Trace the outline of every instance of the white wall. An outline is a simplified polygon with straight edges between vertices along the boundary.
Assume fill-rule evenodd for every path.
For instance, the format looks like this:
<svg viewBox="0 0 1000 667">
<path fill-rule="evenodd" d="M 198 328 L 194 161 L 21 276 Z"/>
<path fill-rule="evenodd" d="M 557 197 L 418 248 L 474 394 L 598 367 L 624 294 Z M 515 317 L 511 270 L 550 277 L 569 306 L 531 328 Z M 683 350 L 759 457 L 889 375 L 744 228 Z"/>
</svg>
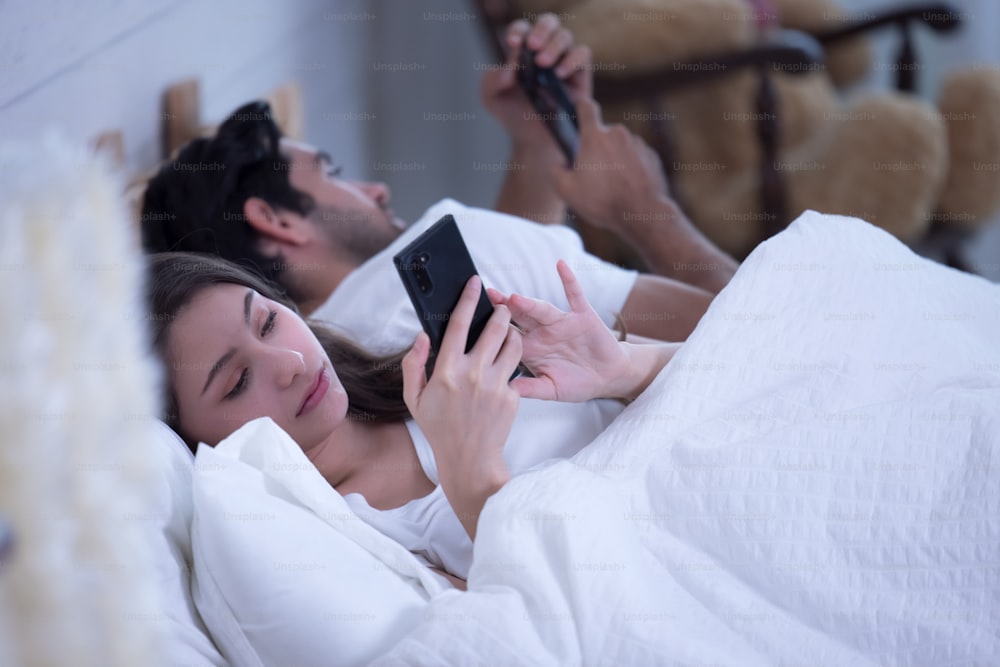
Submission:
<svg viewBox="0 0 1000 667">
<path fill-rule="evenodd" d="M 470 204 L 489 207 L 493 204 L 503 175 L 480 168 L 479 163 L 497 163 L 507 159 L 508 143 L 502 129 L 483 109 L 479 100 L 479 85 L 484 66 L 494 63 L 483 27 L 470 9 L 473 3 L 466 0 L 438 0 L 418 2 L 395 0 L 376 0 L 371 3 L 379 16 L 374 28 L 376 47 L 369 70 L 372 77 L 374 107 L 380 116 L 372 147 L 372 176 L 392 185 L 398 213 L 411 219 L 442 196 L 449 196 Z M 400 71 L 374 70 L 388 65 L 401 67 Z"/>
<path fill-rule="evenodd" d="M 471 169 L 473 161 L 505 158 L 506 139 L 478 105 L 479 64 L 488 62 L 486 43 L 464 0 L 413 2 L 404 0 L 127 0 L 10 0 L 0 4 L 0 140 L 33 137 L 53 127 L 82 142 L 112 128 L 124 131 L 127 163 L 131 170 L 147 169 L 160 158 L 161 93 L 167 85 L 195 74 L 202 79 L 202 118 L 213 123 L 237 106 L 294 77 L 304 83 L 307 138 L 329 150 L 350 176 L 383 180 L 394 187 L 396 212 L 411 219 L 436 199 L 446 195 L 487 206 L 493 202 L 500 176 Z M 429 120 L 451 112 L 473 120 Z"/>
<path fill-rule="evenodd" d="M 0 4 L 0 139 L 33 137 L 53 127 L 83 142 L 105 130 L 122 129 L 130 169 L 148 168 L 160 158 L 161 94 L 168 84 L 197 74 L 202 80 L 202 118 L 216 122 L 238 105 L 296 77 L 306 88 L 306 131 L 320 143 L 336 147 L 338 156 L 350 169 L 361 170 L 368 164 L 369 124 L 357 119 L 370 106 L 366 73 L 358 67 L 370 49 L 373 15 L 360 0 L 214 0 L 201 2 L 193 0 L 11 0 Z"/>
</svg>

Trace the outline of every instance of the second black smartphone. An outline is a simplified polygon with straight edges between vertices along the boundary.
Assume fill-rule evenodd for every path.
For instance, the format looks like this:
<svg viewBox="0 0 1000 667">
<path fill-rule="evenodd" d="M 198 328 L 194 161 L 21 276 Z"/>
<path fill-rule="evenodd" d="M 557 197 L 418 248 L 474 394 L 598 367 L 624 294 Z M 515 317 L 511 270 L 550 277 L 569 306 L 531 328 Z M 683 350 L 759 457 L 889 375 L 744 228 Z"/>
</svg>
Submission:
<svg viewBox="0 0 1000 667">
<path fill-rule="evenodd" d="M 427 364 L 427 377 L 431 375 L 435 357 L 442 343 L 448 322 L 466 284 L 477 271 L 453 216 L 445 215 L 393 257 L 396 268 L 424 329 L 430 338 L 431 354 Z M 493 306 L 482 286 L 468 334 L 466 352 L 472 348 L 493 312 Z"/>
<path fill-rule="evenodd" d="M 518 81 L 541 118 L 548 128 L 565 156 L 570 167 L 574 164 L 579 145 L 579 129 L 574 105 L 570 99 L 563 84 L 553 68 L 540 67 L 534 61 L 534 52 L 522 47 L 518 69 Z"/>
</svg>

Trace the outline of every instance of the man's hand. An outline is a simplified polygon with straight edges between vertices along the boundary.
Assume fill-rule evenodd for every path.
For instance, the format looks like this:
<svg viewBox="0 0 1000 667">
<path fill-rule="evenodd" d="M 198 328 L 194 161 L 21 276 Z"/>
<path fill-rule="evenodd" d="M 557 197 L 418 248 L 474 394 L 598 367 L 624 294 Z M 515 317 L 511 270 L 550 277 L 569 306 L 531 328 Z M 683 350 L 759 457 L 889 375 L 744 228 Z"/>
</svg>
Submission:
<svg viewBox="0 0 1000 667">
<path fill-rule="evenodd" d="M 650 211 L 659 203 L 667 198 L 666 178 L 658 155 L 640 138 L 621 125 L 604 126 L 599 105 L 591 99 L 577 101 L 577 115 L 580 128 L 580 148 L 574 167 L 560 166 L 553 167 L 553 185 L 571 209 L 592 225 L 621 232 L 628 236 L 630 222 L 644 220 L 645 216 L 636 214 Z"/>
<path fill-rule="evenodd" d="M 517 69 L 520 50 L 524 47 L 536 52 L 536 63 L 543 67 L 555 66 L 557 75 L 563 80 L 570 98 L 575 102 L 590 98 L 592 93 L 591 53 L 587 46 L 574 46 L 572 34 L 561 25 L 554 14 L 541 14 L 533 25 L 521 19 L 509 25 L 506 37 L 507 61 L 496 69 L 487 71 L 482 80 L 481 95 L 484 106 L 501 124 L 513 139 L 516 149 L 544 152 L 554 164 L 564 160 L 555 142 L 541 120 L 537 118 L 535 110 L 517 82 Z"/>
<path fill-rule="evenodd" d="M 550 167 L 552 186 L 569 207 L 589 223 L 618 233 L 640 254 L 652 272 L 716 293 L 724 287 L 735 272 L 737 264 L 713 244 L 692 224 L 669 196 L 666 178 L 659 157 L 643 140 L 622 126 L 604 126 L 599 107 L 593 100 L 582 100 L 576 103 L 580 131 L 580 148 L 574 168 L 558 164 Z"/>
</svg>

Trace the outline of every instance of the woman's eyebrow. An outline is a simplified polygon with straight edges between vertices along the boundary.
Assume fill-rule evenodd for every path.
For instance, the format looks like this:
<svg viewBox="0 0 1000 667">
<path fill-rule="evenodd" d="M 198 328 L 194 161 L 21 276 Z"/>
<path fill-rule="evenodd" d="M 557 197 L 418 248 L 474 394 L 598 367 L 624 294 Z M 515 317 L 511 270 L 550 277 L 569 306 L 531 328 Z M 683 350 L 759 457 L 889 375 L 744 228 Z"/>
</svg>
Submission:
<svg viewBox="0 0 1000 667">
<path fill-rule="evenodd" d="M 201 394 L 203 396 L 216 376 L 235 355 L 237 350 L 231 347 L 211 368 Z M 252 302 L 254 294 L 254 289 L 248 289 L 244 299 L 244 321 L 248 328 L 250 325 L 250 315 Z"/>
</svg>

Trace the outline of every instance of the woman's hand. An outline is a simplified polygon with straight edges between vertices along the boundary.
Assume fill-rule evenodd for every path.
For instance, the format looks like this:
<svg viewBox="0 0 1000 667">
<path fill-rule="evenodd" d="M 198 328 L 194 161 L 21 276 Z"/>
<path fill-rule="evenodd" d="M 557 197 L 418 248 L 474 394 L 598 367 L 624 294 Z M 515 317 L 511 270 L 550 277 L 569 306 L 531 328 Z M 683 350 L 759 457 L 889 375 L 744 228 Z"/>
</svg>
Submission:
<svg viewBox="0 0 1000 667">
<path fill-rule="evenodd" d="M 468 332 L 481 288 L 480 277 L 474 276 L 467 284 L 451 316 L 430 379 L 426 379 L 425 366 L 430 349 L 428 336 L 422 331 L 402 361 L 404 385 L 403 393 L 406 404 L 433 449 L 441 484 L 447 498 L 473 540 L 479 515 L 486 500 L 509 480 L 510 475 L 502 458 L 503 446 L 509 434 L 519 401 L 519 393 L 507 382 L 522 357 L 521 334 L 510 326 L 510 312 L 505 306 L 496 308 L 476 343 L 469 352 L 465 353 Z"/>
<path fill-rule="evenodd" d="M 569 402 L 578 402 L 600 397 L 632 399 L 640 393 L 671 358 L 679 344 L 633 344 L 620 342 L 592 308 L 574 274 L 566 263 L 560 259 L 557 267 L 571 310 L 567 313 L 546 302 L 517 295 L 506 296 L 495 290 L 488 290 L 494 305 L 507 305 L 516 324 L 524 331 L 522 361 L 536 377 L 515 379 L 512 383 L 522 397 Z"/>
<path fill-rule="evenodd" d="M 522 397 L 569 402 L 585 401 L 602 395 L 610 380 L 617 376 L 628 359 L 614 333 L 607 327 L 588 302 L 582 288 L 568 265 L 560 259 L 557 267 L 570 307 L 568 314 L 544 301 L 515 294 L 508 297 L 493 289 L 487 291 L 495 306 L 508 306 L 513 319 L 524 332 L 522 361 L 536 377 L 515 379 L 512 383 Z"/>
</svg>

